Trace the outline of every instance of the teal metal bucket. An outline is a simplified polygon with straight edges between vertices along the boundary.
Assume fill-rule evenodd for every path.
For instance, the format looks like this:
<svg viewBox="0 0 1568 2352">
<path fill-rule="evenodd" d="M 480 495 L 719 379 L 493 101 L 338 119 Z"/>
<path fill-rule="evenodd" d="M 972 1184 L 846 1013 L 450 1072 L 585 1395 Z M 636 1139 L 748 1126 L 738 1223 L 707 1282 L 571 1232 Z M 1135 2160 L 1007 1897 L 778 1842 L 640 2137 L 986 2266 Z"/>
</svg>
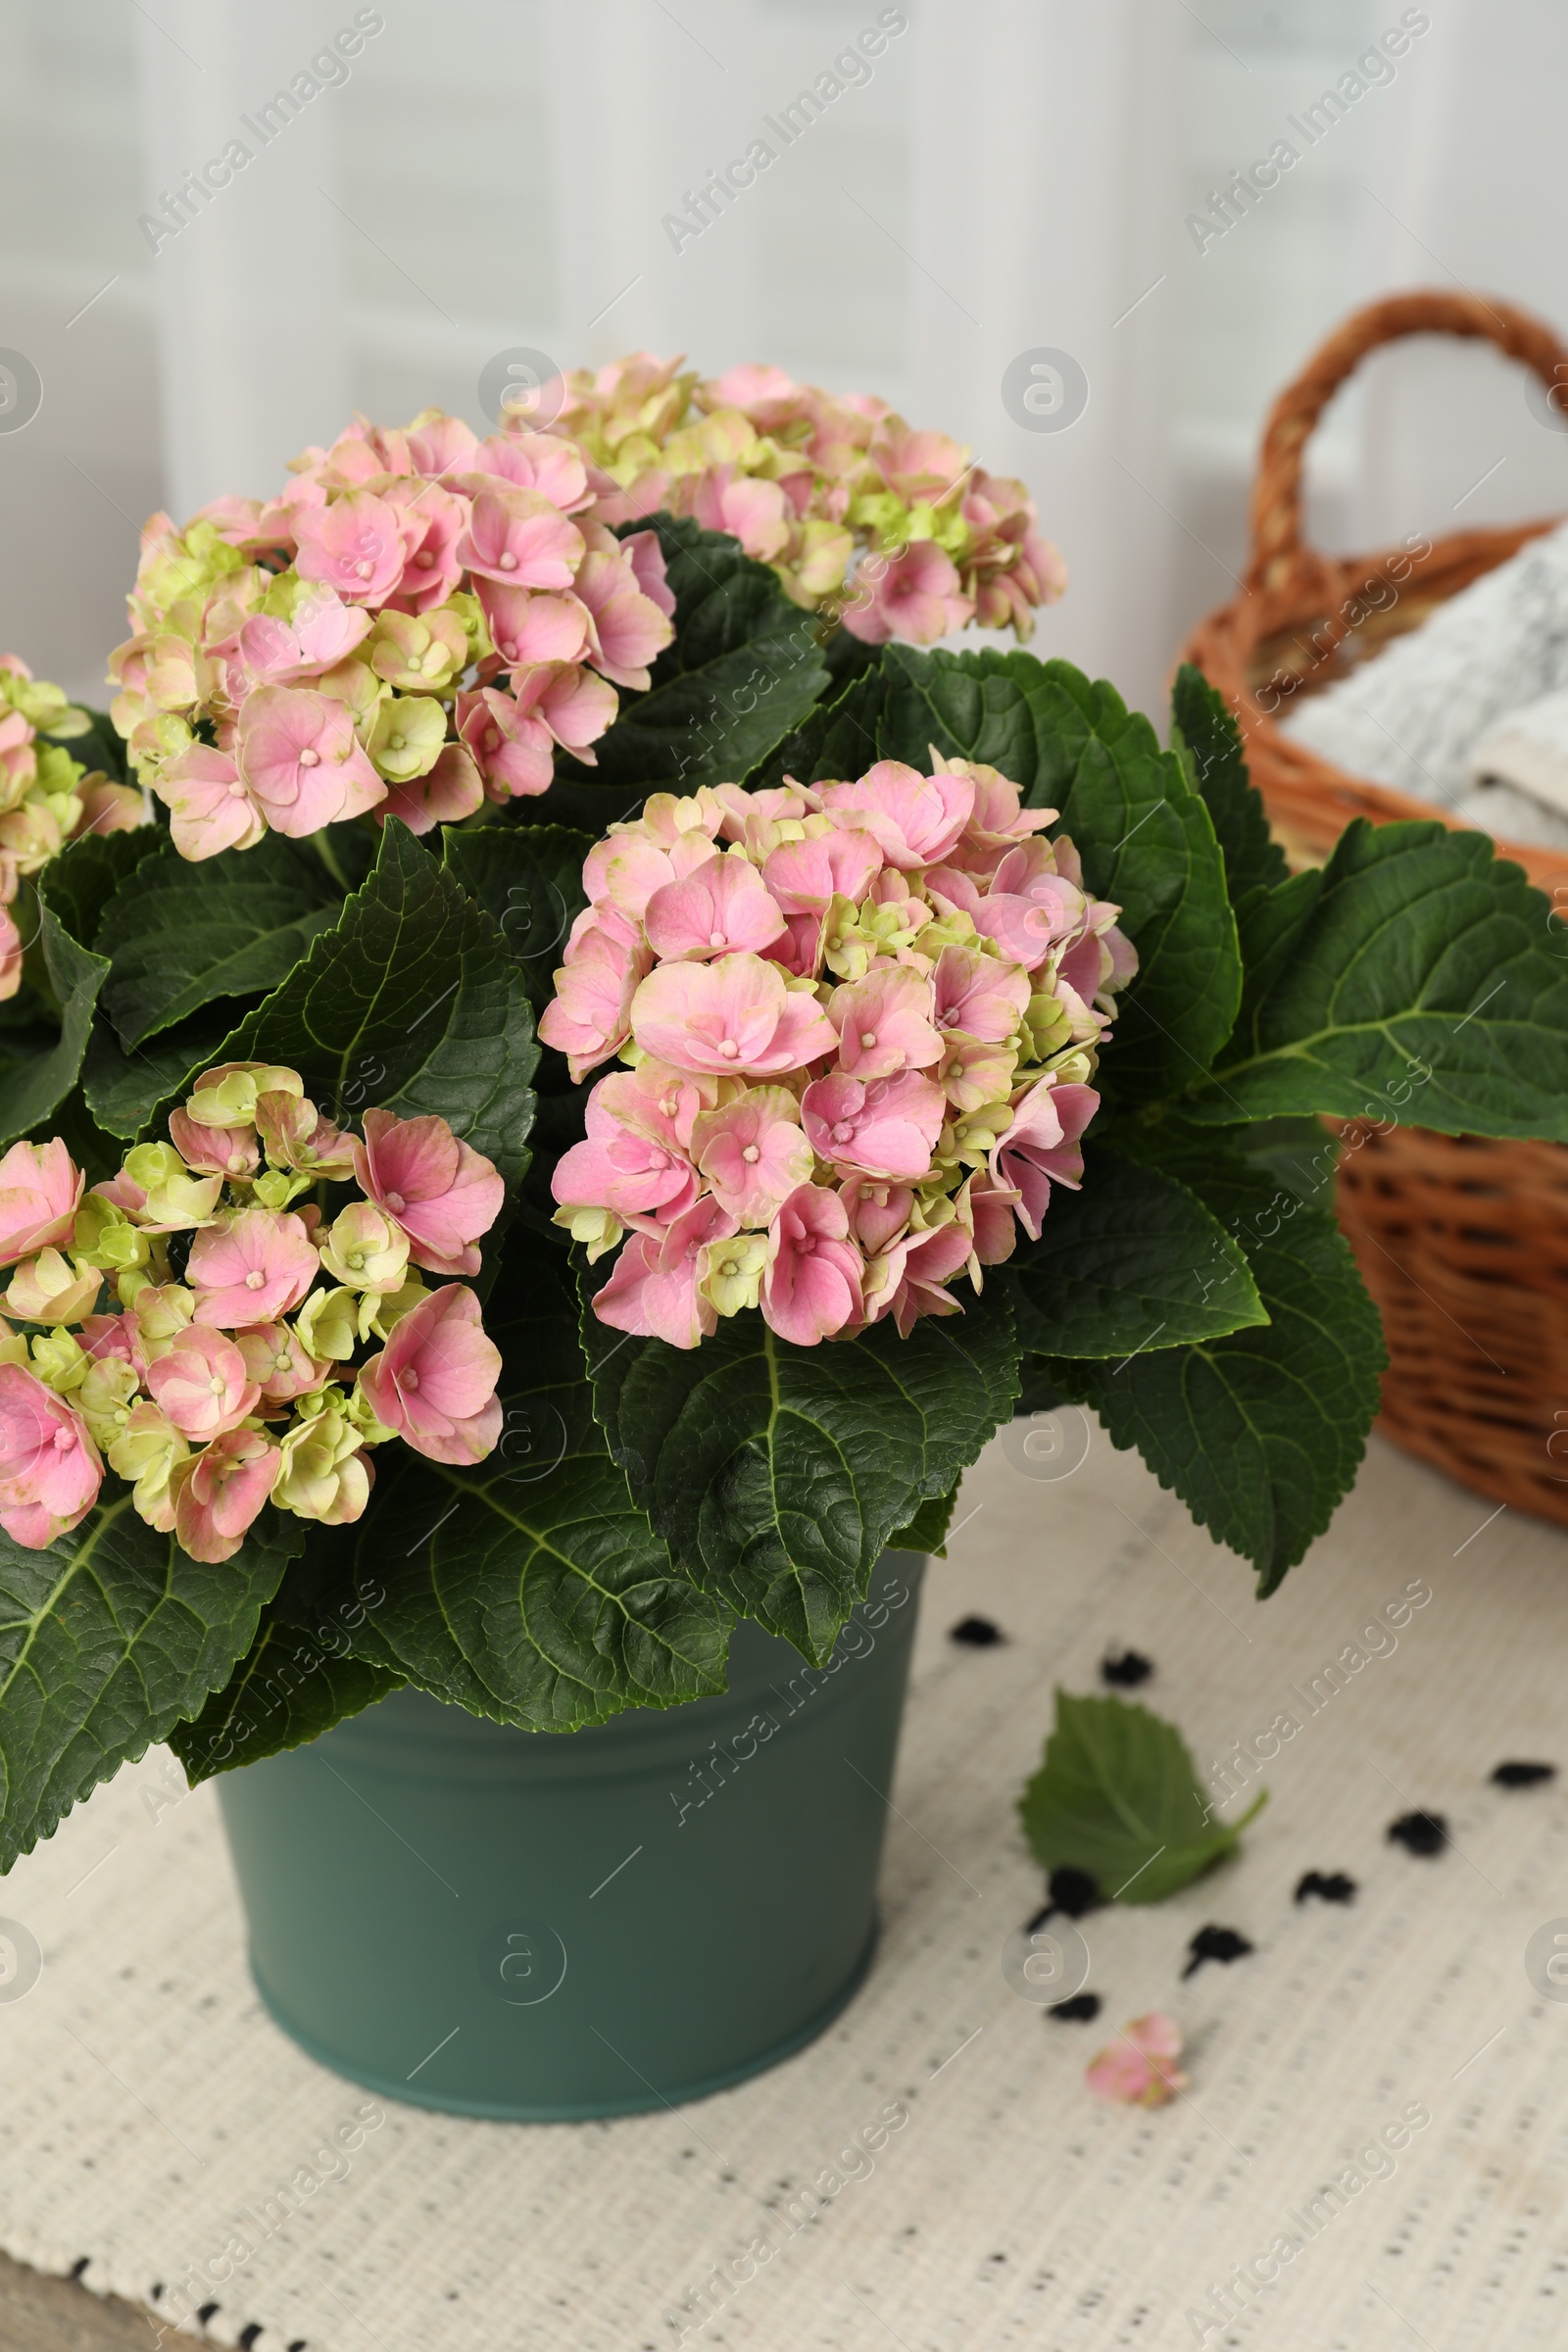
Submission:
<svg viewBox="0 0 1568 2352">
<path fill-rule="evenodd" d="M 768 2068 L 817 2035 L 851 1999 L 869 1967 L 876 1932 L 875 1891 L 924 1560 L 887 1553 L 823 1670 L 747 1621 L 735 1629 L 726 1692 L 666 1711 L 631 1710 L 601 1727 L 561 1736 L 517 1731 L 404 1689 L 307 1745 L 220 1777 L 224 1822 L 248 1920 L 253 1977 L 271 2017 L 314 2058 L 381 2094 L 439 2110 L 519 2121 L 572 2120 L 646 2110 L 707 2095 Z"/>
</svg>

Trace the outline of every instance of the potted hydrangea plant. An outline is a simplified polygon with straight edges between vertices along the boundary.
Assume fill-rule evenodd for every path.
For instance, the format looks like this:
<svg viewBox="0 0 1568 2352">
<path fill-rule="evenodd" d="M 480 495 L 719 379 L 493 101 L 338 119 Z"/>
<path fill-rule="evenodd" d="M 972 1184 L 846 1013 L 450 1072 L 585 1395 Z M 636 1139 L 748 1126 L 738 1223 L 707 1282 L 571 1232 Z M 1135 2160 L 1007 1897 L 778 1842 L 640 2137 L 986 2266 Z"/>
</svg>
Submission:
<svg viewBox="0 0 1568 2352">
<path fill-rule="evenodd" d="M 1482 838 L 1424 824 L 1349 829 L 1326 868 L 1291 874 L 1269 839 L 1230 716 L 1194 671 L 1178 679 L 1168 746 L 1105 685 L 1026 653 L 922 651 L 896 634 L 907 598 L 855 634 L 892 541 L 941 546 L 976 614 L 1026 621 L 1048 581 L 1010 492 L 965 493 L 897 418 L 746 370 L 697 402 L 641 360 L 568 390 L 557 429 L 476 436 L 438 416 L 309 452 L 284 495 L 149 525 L 115 717 L 170 823 L 72 841 L 39 878 L 41 919 L 72 981 L 54 1043 L 0 1076 L 0 1736 L 7 1865 L 124 1759 L 167 1738 L 194 1781 L 218 1775 L 262 1992 L 289 2032 L 334 2066 L 398 2097 L 508 2117 L 622 2112 L 735 2081 L 821 2029 L 869 1962 L 877 1866 L 922 1556 L 941 1547 L 961 1473 L 1014 1412 L 1085 1403 L 1273 1591 L 1348 1491 L 1377 1403 L 1381 1335 L 1327 1203 L 1322 1117 L 1568 1137 L 1568 989 L 1541 901 Z M 818 536 L 746 553 L 761 512 L 849 530 L 835 585 Z"/>
</svg>

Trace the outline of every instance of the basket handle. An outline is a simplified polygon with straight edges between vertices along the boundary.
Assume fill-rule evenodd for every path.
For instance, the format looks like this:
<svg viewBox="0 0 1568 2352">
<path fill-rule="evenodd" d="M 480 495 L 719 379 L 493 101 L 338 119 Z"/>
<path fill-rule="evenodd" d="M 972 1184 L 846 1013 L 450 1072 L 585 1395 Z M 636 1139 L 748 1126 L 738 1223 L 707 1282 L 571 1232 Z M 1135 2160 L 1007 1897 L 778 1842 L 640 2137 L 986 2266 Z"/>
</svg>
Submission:
<svg viewBox="0 0 1568 2352">
<path fill-rule="evenodd" d="M 1438 332 L 1484 340 L 1531 368 L 1548 389 L 1568 385 L 1568 350 L 1546 324 L 1507 303 L 1437 290 L 1416 290 L 1377 300 L 1347 318 L 1277 399 L 1266 423 L 1250 510 L 1251 549 L 1247 584 L 1249 591 L 1302 592 L 1324 574 L 1325 559 L 1304 545 L 1301 536 L 1301 471 L 1305 445 L 1324 408 L 1367 353 L 1410 334 Z"/>
</svg>

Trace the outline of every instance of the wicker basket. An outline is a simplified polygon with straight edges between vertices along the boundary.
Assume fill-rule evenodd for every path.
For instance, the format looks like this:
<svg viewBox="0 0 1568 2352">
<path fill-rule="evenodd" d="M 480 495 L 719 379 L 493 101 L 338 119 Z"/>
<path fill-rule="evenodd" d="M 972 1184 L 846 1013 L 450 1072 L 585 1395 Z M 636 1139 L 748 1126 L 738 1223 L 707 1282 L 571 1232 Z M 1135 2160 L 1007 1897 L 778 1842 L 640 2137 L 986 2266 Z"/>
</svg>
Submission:
<svg viewBox="0 0 1568 2352">
<path fill-rule="evenodd" d="M 1338 1174 L 1338 1213 L 1385 1321 L 1391 1359 L 1380 1426 L 1393 1440 L 1493 1499 L 1568 1526 L 1568 1148 L 1454 1137 L 1398 1128 L 1357 1135 Z M 1377 651 L 1558 519 L 1452 534 L 1418 556 L 1403 548 L 1341 560 L 1304 547 L 1299 531 L 1303 446 L 1326 404 L 1367 352 L 1411 333 L 1442 332 L 1486 340 L 1530 367 L 1548 388 L 1568 381 L 1568 352 L 1548 327 L 1501 302 L 1423 290 L 1382 300 L 1347 319 L 1276 403 L 1266 425 L 1251 509 L 1252 553 L 1243 592 L 1196 628 L 1184 652 L 1225 695 L 1241 723 L 1252 775 L 1292 862 L 1319 862 L 1351 817 L 1449 819 L 1424 800 L 1349 775 L 1282 733 L 1272 716 L 1294 694 L 1320 688 Z M 1515 859 L 1568 919 L 1568 852 L 1498 842 L 1499 853 Z"/>
</svg>

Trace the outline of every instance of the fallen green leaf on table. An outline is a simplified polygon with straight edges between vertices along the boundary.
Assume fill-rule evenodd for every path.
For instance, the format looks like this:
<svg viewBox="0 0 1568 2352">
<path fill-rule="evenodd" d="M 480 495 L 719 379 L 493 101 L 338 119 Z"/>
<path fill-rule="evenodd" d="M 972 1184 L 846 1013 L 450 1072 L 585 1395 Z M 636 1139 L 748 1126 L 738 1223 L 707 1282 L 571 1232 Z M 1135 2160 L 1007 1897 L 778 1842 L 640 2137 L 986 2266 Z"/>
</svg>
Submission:
<svg viewBox="0 0 1568 2352">
<path fill-rule="evenodd" d="M 1057 1689 L 1055 1724 L 1047 1741 L 1042 1769 L 1027 1783 L 1018 1806 L 1030 1847 L 1046 1871 L 1067 1865 L 1090 1872 L 1106 1899 L 1148 1904 L 1163 1899 L 1235 1850 L 1243 1831 L 1266 1801 L 1266 1789 L 1237 1822 L 1216 1822 L 1180 1732 L 1145 1707 L 1110 1696 L 1076 1697 Z"/>
</svg>

